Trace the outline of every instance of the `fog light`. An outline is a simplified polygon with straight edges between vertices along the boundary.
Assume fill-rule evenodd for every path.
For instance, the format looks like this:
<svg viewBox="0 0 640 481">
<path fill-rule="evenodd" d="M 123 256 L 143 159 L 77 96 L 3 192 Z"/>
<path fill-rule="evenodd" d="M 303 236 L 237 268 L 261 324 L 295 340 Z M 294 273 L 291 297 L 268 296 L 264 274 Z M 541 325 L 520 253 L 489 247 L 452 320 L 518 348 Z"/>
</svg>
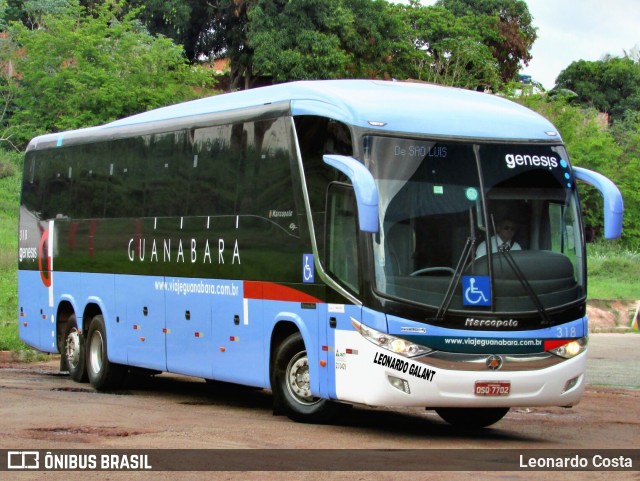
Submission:
<svg viewBox="0 0 640 481">
<path fill-rule="evenodd" d="M 581 375 L 580 375 L 571 379 L 566 382 L 564 388 L 563 393 L 565 393 L 571 390 L 576 387 L 581 377 Z"/>
<path fill-rule="evenodd" d="M 409 385 L 408 381 L 405 380 L 397 377 L 391 376 L 389 374 L 388 379 L 391 385 L 395 388 L 407 394 L 411 394 Z"/>
</svg>

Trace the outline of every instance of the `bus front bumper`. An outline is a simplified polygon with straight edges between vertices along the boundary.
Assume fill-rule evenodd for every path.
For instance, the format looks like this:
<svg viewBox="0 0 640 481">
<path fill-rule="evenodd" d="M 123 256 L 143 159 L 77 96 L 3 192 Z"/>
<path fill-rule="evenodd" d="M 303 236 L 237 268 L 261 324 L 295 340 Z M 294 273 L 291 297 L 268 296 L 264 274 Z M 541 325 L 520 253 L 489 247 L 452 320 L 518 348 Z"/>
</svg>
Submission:
<svg viewBox="0 0 640 481">
<path fill-rule="evenodd" d="M 505 369 L 500 362 L 509 355 L 500 355 L 494 359 L 487 355 L 477 356 L 472 360 L 442 362 L 442 358 L 426 356 L 416 359 L 406 358 L 376 346 L 355 332 L 344 331 L 336 335 L 335 390 L 337 400 L 378 406 L 467 407 L 571 406 L 579 402 L 585 387 L 586 351 L 570 359 L 559 359 L 518 366 L 512 360 Z M 539 359 L 547 359 L 549 355 L 541 355 Z"/>
</svg>

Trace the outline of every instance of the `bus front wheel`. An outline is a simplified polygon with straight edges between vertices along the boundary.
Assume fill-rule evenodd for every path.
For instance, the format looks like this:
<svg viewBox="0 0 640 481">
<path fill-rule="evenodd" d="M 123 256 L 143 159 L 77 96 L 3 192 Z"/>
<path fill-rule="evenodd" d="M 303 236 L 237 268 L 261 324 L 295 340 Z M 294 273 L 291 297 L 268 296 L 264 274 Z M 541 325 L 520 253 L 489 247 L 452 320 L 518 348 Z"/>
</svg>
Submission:
<svg viewBox="0 0 640 481">
<path fill-rule="evenodd" d="M 435 408 L 436 411 L 440 417 L 453 426 L 474 429 L 486 427 L 495 423 L 502 419 L 508 412 L 510 408 Z"/>
<path fill-rule="evenodd" d="M 86 356 L 87 372 L 91 386 L 99 391 L 118 388 L 122 383 L 127 370 L 124 366 L 109 362 L 107 355 L 107 340 L 104 320 L 102 315 L 97 315 L 91 321 L 88 332 Z"/>
<path fill-rule="evenodd" d="M 305 346 L 301 334 L 297 332 L 289 336 L 278 346 L 274 361 L 271 377 L 271 382 L 274 399 L 274 412 L 286 414 L 289 418 L 297 422 L 316 423 L 328 422 L 336 413 L 337 405 L 331 401 L 312 396 L 311 389 L 309 363 Z"/>
<path fill-rule="evenodd" d="M 64 337 L 64 351 L 63 353 L 71 379 L 80 383 L 86 383 L 88 379 L 86 370 L 85 355 L 85 340 L 77 325 L 76 315 L 71 315 L 67 321 Z"/>
</svg>

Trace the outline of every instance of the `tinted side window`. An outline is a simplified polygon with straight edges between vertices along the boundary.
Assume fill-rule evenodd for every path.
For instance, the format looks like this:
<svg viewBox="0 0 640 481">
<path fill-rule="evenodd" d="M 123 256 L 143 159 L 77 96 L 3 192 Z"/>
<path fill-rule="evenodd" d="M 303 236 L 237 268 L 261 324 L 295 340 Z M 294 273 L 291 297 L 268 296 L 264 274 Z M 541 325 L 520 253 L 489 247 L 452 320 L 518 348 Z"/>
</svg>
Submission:
<svg viewBox="0 0 640 481">
<path fill-rule="evenodd" d="M 150 217 L 179 216 L 185 214 L 184 207 L 188 189 L 186 168 L 192 156 L 188 133 L 188 131 L 176 131 L 167 133 L 155 134 L 151 137 L 147 165 L 145 211 L 145 216 Z"/>
<path fill-rule="evenodd" d="M 323 233 L 325 222 L 326 197 L 329 184 L 334 181 L 350 182 L 343 174 L 325 164 L 322 158 L 324 154 L 335 154 L 352 156 L 353 152 L 351 134 L 347 126 L 343 124 L 323 117 L 305 116 L 295 117 L 295 125 L 304 168 L 305 181 L 308 191 L 317 245 L 319 250 L 320 258 L 324 260 L 324 238 Z"/>
<path fill-rule="evenodd" d="M 109 190 L 111 181 L 113 176 L 111 162 L 110 147 L 107 142 L 95 144 L 89 144 L 73 147 L 73 163 L 75 171 L 74 179 L 75 187 L 73 192 L 75 211 L 74 218 L 101 218 L 107 214 Z"/>
<path fill-rule="evenodd" d="M 246 124 L 247 140 L 246 157 L 241 165 L 238 200 L 239 212 L 269 218 L 273 222 L 289 232 L 291 223 L 296 217 L 291 171 L 292 167 L 292 160 L 296 158 L 292 148 L 290 124 L 283 119 L 275 119 Z"/>
<path fill-rule="evenodd" d="M 195 130 L 193 137 L 194 139 L 193 153 L 189 176 L 188 215 L 228 215 L 235 213 L 235 201 L 238 178 L 238 167 L 242 152 L 243 145 L 244 131 L 242 124 L 207 127 Z"/>
<path fill-rule="evenodd" d="M 290 122 L 283 118 L 170 132 L 30 152 L 25 160 L 24 201 L 30 210 L 41 213 L 41 218 L 103 218 L 249 215 L 264 218 L 288 230 L 297 216 L 294 199 L 291 165 L 296 159 Z"/>
<path fill-rule="evenodd" d="M 25 174 L 24 202 L 33 212 L 38 212 L 41 219 L 64 218 L 77 217 L 85 207 L 77 204 L 77 191 L 82 188 L 78 183 L 78 160 L 82 155 L 82 147 L 58 148 L 47 151 L 35 153 L 29 157 Z"/>
</svg>

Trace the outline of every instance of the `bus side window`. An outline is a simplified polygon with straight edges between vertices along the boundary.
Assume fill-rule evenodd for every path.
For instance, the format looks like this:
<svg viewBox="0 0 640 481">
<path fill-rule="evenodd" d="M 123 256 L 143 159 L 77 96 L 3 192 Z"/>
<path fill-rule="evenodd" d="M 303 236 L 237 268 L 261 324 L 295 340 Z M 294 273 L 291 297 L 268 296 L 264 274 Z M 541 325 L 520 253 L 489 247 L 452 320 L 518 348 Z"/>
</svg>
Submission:
<svg viewBox="0 0 640 481">
<path fill-rule="evenodd" d="M 108 144 L 103 142 L 95 144 L 84 144 L 77 147 L 73 165 L 75 170 L 74 177 L 73 195 L 75 211 L 71 217 L 80 219 L 99 218 L 105 216 L 105 198 L 109 184 L 108 165 L 109 161 Z"/>
<path fill-rule="evenodd" d="M 148 152 L 148 144 L 151 138 L 147 137 L 135 137 L 116 140 L 111 145 L 111 151 L 104 149 L 102 153 L 97 152 L 101 167 L 94 172 L 93 176 L 96 188 L 100 190 L 105 198 L 104 202 L 105 206 L 102 216 L 109 218 L 126 217 L 143 217 L 145 210 L 145 184 L 150 174 L 147 170 Z"/>
<path fill-rule="evenodd" d="M 571 217 L 571 210 L 565 208 L 561 205 L 556 203 L 549 203 L 550 232 L 551 236 L 551 246 L 553 251 L 567 254 L 575 252 L 575 237 L 576 233 L 573 229 L 573 220 Z"/>
<path fill-rule="evenodd" d="M 354 192 L 350 186 L 338 183 L 332 183 L 329 188 L 327 199 L 327 208 L 328 216 L 326 230 L 326 252 L 327 258 L 326 265 L 330 273 L 334 275 L 337 279 L 351 291 L 358 294 L 359 290 L 358 246 L 357 211 Z"/>
<path fill-rule="evenodd" d="M 236 213 L 235 207 L 239 181 L 238 176 L 243 128 L 241 124 L 204 127 L 197 129 L 193 132 L 193 154 L 189 159 L 188 205 L 187 214 L 194 216 L 209 216 L 228 215 Z"/>
<path fill-rule="evenodd" d="M 36 170 L 36 162 L 38 162 L 38 152 L 34 150 L 26 153 L 24 162 L 25 166 L 22 189 L 22 203 L 30 212 L 39 212 L 42 204 L 42 195 L 41 188 L 42 180 L 40 175 L 36 176 L 37 171 L 39 175 L 42 170 Z"/>
<path fill-rule="evenodd" d="M 146 190 L 146 216 L 175 216 L 184 215 L 185 196 L 187 191 L 187 183 L 184 170 L 191 158 L 191 150 L 188 142 L 189 136 L 188 131 L 176 131 L 172 132 L 153 134 L 151 143 L 150 143 Z"/>
<path fill-rule="evenodd" d="M 349 156 L 353 156 L 353 149 L 350 131 L 346 125 L 326 118 L 313 116 L 299 116 L 294 118 L 298 143 L 304 168 L 304 180 L 308 193 L 319 256 L 321 260 L 325 260 L 323 231 L 325 226 L 325 214 L 327 189 L 332 181 L 347 181 L 346 176 L 337 170 L 326 165 L 323 160 L 323 154 L 337 154 Z"/>
</svg>

